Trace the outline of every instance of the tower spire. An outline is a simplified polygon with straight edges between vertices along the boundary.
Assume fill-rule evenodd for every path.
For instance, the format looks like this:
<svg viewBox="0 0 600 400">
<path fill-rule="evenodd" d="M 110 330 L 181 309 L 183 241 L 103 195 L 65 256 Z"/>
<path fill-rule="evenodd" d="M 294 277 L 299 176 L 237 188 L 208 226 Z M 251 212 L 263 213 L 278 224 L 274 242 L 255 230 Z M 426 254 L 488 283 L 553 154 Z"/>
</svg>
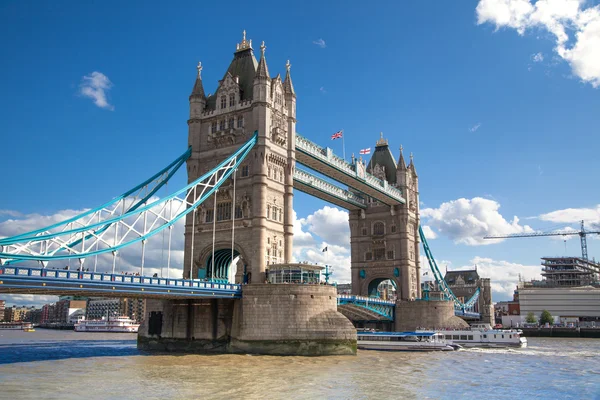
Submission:
<svg viewBox="0 0 600 400">
<path fill-rule="evenodd" d="M 269 73 L 267 65 L 266 60 L 265 54 L 266 48 L 264 41 L 263 41 L 260 47 L 261 52 L 261 56 L 256 72 L 255 79 L 261 78 L 268 79 L 269 77 Z"/>
<path fill-rule="evenodd" d="M 412 171 L 415 176 L 417 175 L 416 170 L 414 163 L 414 159 L 412 151 L 410 154 L 410 163 L 408 167 L 408 168 L 412 170 Z"/>
<path fill-rule="evenodd" d="M 403 154 L 403 147 L 404 146 L 400 145 L 400 155 L 398 163 L 398 167 L 399 169 L 406 170 L 407 167 L 406 164 Z"/>
<path fill-rule="evenodd" d="M 236 52 L 243 51 L 243 50 L 252 49 L 252 40 L 246 40 L 246 32 L 247 31 L 243 30 L 243 37 L 241 42 L 236 45 Z"/>
<path fill-rule="evenodd" d="M 287 60 L 286 67 L 286 74 L 285 79 L 283 84 L 285 93 L 288 94 L 295 96 L 295 93 L 290 74 L 291 65 L 289 60 Z"/>
<path fill-rule="evenodd" d="M 203 99 L 205 99 L 205 93 L 203 87 L 201 76 L 201 72 L 203 68 L 201 62 L 199 62 L 196 68 L 198 72 L 197 75 L 195 83 L 190 97 L 199 97 Z"/>
</svg>

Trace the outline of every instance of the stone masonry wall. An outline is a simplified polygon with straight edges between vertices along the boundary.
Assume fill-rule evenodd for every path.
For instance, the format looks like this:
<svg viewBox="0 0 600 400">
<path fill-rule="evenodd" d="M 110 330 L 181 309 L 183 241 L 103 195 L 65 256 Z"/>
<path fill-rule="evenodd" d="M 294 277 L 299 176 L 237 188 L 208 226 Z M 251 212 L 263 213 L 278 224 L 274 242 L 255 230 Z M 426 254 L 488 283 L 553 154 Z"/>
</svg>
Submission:
<svg viewBox="0 0 600 400">
<path fill-rule="evenodd" d="M 328 354 L 356 354 L 356 330 L 348 319 L 337 311 L 337 295 L 335 287 L 316 285 L 288 285 L 254 284 L 243 287 L 243 298 L 236 310 L 232 335 L 232 346 L 238 351 L 271 354 L 319 355 Z"/>
<path fill-rule="evenodd" d="M 414 330 L 418 327 L 430 329 L 457 328 L 461 328 L 470 326 L 466 322 L 454 315 L 454 310 L 453 303 L 448 301 L 414 301 L 410 302 L 396 302 L 395 331 L 410 331 Z"/>
</svg>

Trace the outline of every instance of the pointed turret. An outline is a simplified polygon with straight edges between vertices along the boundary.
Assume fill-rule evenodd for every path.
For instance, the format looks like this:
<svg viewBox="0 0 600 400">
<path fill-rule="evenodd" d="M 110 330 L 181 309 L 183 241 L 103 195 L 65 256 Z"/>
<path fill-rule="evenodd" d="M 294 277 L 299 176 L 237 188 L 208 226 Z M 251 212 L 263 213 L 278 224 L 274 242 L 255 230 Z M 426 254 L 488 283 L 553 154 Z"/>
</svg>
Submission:
<svg viewBox="0 0 600 400">
<path fill-rule="evenodd" d="M 370 160 L 367 167 L 367 172 L 377 176 L 380 169 L 384 172 L 386 180 L 390 183 L 396 183 L 396 174 L 397 168 L 395 160 L 389 148 L 387 139 L 383 139 L 383 133 L 380 133 L 380 138 L 376 143 L 375 151 Z"/>
<path fill-rule="evenodd" d="M 401 144 L 400 149 L 400 155 L 398 163 L 398 170 L 406 170 L 407 168 L 405 160 L 403 156 L 403 147 Z"/>
<path fill-rule="evenodd" d="M 190 96 L 190 101 L 192 97 L 196 97 L 196 98 L 205 100 L 206 98 L 204 90 L 201 76 L 202 66 L 201 62 L 199 62 L 197 68 L 198 72 L 197 76 L 192 92 Z"/>
<path fill-rule="evenodd" d="M 414 163 L 413 155 L 411 151 L 410 158 L 410 162 L 408 167 L 407 168 L 411 170 L 414 176 L 417 176 L 416 169 Z"/>
<path fill-rule="evenodd" d="M 266 61 L 265 54 L 266 47 L 263 40 L 260 48 L 261 50 L 261 57 L 256 71 L 255 80 L 265 79 L 269 79 L 270 78 L 268 69 Z"/>
<path fill-rule="evenodd" d="M 283 84 L 286 95 L 291 95 L 295 97 L 295 93 L 293 85 L 291 78 L 290 71 L 291 65 L 289 59 L 286 64 L 286 76 Z"/>
</svg>

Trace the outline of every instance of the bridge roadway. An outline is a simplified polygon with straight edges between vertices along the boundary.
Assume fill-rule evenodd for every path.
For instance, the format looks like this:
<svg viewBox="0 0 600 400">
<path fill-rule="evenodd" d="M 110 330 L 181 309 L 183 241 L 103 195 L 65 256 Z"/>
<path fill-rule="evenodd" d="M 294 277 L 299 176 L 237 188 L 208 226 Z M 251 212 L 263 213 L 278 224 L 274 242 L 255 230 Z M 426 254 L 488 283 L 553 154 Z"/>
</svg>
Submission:
<svg viewBox="0 0 600 400">
<path fill-rule="evenodd" d="M 352 165 L 334 154 L 330 148 L 324 148 L 296 133 L 295 143 L 296 157 L 296 162 L 306 166 L 316 171 L 381 202 L 392 206 L 405 203 L 401 190 L 393 186 L 389 185 L 387 181 L 383 181 L 366 172 L 363 164 L 354 162 Z"/>
<path fill-rule="evenodd" d="M 63 270 L 31 267 L 9 266 L 0 266 L 0 293 L 15 294 L 66 295 L 110 297 L 154 298 L 169 299 L 226 298 L 241 298 L 242 292 L 242 285 L 217 282 L 117 274 L 98 272 Z M 350 295 L 338 295 L 338 306 L 350 305 L 347 311 L 356 313 L 358 307 L 363 309 L 362 316 L 371 320 L 384 320 L 393 321 L 395 317 L 395 302 L 381 299 Z M 465 319 L 478 319 L 481 314 L 468 311 L 455 310 L 455 314 Z"/>
<path fill-rule="evenodd" d="M 194 280 L 174 279 L 117 274 L 98 272 L 85 272 L 12 266 L 1 266 L 0 271 L 0 293 L 36 294 L 45 295 L 67 295 L 113 297 L 134 297 L 171 299 L 220 298 L 241 298 L 241 285 Z"/>
</svg>

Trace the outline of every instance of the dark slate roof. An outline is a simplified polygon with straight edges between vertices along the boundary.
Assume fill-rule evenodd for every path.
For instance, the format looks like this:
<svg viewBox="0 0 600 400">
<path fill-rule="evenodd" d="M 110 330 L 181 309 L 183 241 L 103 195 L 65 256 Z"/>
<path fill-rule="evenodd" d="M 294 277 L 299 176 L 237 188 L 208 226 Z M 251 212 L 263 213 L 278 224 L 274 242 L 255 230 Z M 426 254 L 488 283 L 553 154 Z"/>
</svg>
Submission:
<svg viewBox="0 0 600 400">
<path fill-rule="evenodd" d="M 383 145 L 379 145 L 375 147 L 375 150 L 371 158 L 367 167 L 367 172 L 371 173 L 374 168 L 376 164 L 385 167 L 385 172 L 388 183 L 396 183 L 396 171 L 397 167 L 396 162 L 393 155 L 390 150 L 388 145 L 387 144 Z"/>
<path fill-rule="evenodd" d="M 295 95 L 295 93 L 291 78 L 290 71 L 288 67 L 286 74 L 285 80 L 283 84 L 285 92 L 290 94 Z"/>
<path fill-rule="evenodd" d="M 205 93 L 203 87 L 202 81 L 200 77 L 201 76 L 198 76 L 195 82 L 191 96 L 194 96 L 205 97 Z"/>
<path fill-rule="evenodd" d="M 456 279 L 460 276 L 464 279 L 465 283 L 475 283 L 479 278 L 479 276 L 476 269 L 472 270 L 468 270 L 450 271 L 446 272 L 446 274 L 444 278 L 446 282 L 450 285 L 454 285 L 456 283 Z"/>
<path fill-rule="evenodd" d="M 224 76 L 225 79 L 227 72 L 234 76 L 239 76 L 239 83 L 241 90 L 241 100 L 251 100 L 253 97 L 253 83 L 258 65 L 258 63 L 251 48 L 245 49 L 245 50 L 234 52 L 234 58 Z"/>
<path fill-rule="evenodd" d="M 255 77 L 259 78 L 258 77 L 266 79 L 270 79 L 270 77 L 266 61 L 266 59 L 263 53 L 258 64 L 256 71 Z"/>
</svg>

